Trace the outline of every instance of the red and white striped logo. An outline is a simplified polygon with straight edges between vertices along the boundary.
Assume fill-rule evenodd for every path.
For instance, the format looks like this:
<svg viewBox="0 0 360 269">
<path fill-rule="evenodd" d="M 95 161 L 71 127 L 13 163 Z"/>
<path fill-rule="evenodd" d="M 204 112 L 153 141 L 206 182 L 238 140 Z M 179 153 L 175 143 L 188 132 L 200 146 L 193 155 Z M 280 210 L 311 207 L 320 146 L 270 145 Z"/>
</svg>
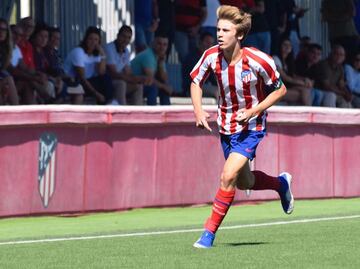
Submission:
<svg viewBox="0 0 360 269">
<path fill-rule="evenodd" d="M 39 143 L 39 164 L 38 185 L 39 191 L 44 207 L 47 208 L 49 204 L 51 198 L 54 193 L 55 189 L 56 156 L 57 138 L 54 134 L 46 133 L 41 135 Z"/>
</svg>

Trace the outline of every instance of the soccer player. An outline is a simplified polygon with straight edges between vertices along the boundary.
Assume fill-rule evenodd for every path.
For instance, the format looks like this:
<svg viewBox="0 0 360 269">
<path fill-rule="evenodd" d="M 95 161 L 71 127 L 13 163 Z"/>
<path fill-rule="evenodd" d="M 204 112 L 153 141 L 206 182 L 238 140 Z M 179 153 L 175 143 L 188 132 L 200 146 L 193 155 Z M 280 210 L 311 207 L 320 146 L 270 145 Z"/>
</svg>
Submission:
<svg viewBox="0 0 360 269">
<path fill-rule="evenodd" d="M 192 83 L 190 88 L 196 122 L 196 126 L 212 131 L 207 121 L 209 114 L 202 109 L 202 90 L 201 86 L 211 71 L 215 73 L 218 83 L 220 94 L 218 109 L 218 122 L 222 148 L 226 161 L 220 179 L 220 187 L 217 192 L 213 203 L 212 212 L 205 224 L 205 230 L 199 239 L 193 246 L 197 248 L 208 248 L 212 247 L 216 232 L 227 212 L 234 198 L 236 188 L 243 190 L 249 189 L 254 190 L 274 190 L 280 195 L 282 206 L 285 213 L 290 214 L 293 210 L 294 199 L 291 190 L 291 184 L 292 176 L 286 172 L 282 173 L 277 177 L 268 175 L 261 171 L 250 171 L 249 160 L 254 159 L 257 146 L 264 136 L 266 131 L 266 110 L 282 98 L 286 93 L 286 88 L 282 81 L 272 58 L 266 54 L 254 48 L 241 47 L 241 43 L 249 32 L 251 25 L 251 16 L 236 7 L 224 5 L 218 8 L 217 13 L 218 18 L 217 29 L 218 44 L 206 50 L 199 61 L 191 72 Z"/>
</svg>

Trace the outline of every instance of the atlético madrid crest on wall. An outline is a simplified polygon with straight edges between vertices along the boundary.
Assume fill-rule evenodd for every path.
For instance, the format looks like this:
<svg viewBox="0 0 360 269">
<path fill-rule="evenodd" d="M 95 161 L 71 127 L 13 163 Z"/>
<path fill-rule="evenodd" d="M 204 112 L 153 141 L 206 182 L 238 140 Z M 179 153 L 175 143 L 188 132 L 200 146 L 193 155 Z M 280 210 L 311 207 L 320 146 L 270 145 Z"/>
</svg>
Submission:
<svg viewBox="0 0 360 269">
<path fill-rule="evenodd" d="M 40 138 L 39 143 L 39 153 L 38 186 L 39 191 L 44 207 L 46 208 L 48 207 L 50 200 L 55 190 L 55 184 L 56 162 L 56 158 L 57 138 L 55 134 L 49 133 L 43 133 Z"/>
</svg>

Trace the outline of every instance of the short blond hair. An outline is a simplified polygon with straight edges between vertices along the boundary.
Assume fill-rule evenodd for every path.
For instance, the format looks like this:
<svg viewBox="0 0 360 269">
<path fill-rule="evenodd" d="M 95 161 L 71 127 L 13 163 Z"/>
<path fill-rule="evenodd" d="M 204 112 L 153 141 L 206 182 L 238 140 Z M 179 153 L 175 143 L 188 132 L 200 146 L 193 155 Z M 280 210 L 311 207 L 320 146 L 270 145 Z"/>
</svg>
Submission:
<svg viewBox="0 0 360 269">
<path fill-rule="evenodd" d="M 250 30 L 251 26 L 251 16 L 250 14 L 245 12 L 234 6 L 226 5 L 221 5 L 217 10 L 217 14 L 218 20 L 222 19 L 231 21 L 232 23 L 236 25 L 237 35 L 243 35 L 244 40 L 246 36 Z"/>
</svg>

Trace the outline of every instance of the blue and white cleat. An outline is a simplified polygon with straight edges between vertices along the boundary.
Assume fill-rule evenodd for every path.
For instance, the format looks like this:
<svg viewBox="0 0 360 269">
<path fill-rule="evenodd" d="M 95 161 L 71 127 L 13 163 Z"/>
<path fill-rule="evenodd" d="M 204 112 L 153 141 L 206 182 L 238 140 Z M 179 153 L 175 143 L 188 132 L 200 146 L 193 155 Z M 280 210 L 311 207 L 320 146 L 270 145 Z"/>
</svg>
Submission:
<svg viewBox="0 0 360 269">
<path fill-rule="evenodd" d="M 193 245 L 196 248 L 211 248 L 213 246 L 213 242 L 215 238 L 215 234 L 207 230 L 206 229 L 201 236 Z"/>
<path fill-rule="evenodd" d="M 283 209 L 286 214 L 290 214 L 293 212 L 294 206 L 294 197 L 291 191 L 291 187 L 292 177 L 289 173 L 285 172 L 284 172 L 279 175 L 279 178 L 281 182 L 281 190 L 279 191 L 280 199 L 281 197 L 281 202 Z"/>
</svg>

